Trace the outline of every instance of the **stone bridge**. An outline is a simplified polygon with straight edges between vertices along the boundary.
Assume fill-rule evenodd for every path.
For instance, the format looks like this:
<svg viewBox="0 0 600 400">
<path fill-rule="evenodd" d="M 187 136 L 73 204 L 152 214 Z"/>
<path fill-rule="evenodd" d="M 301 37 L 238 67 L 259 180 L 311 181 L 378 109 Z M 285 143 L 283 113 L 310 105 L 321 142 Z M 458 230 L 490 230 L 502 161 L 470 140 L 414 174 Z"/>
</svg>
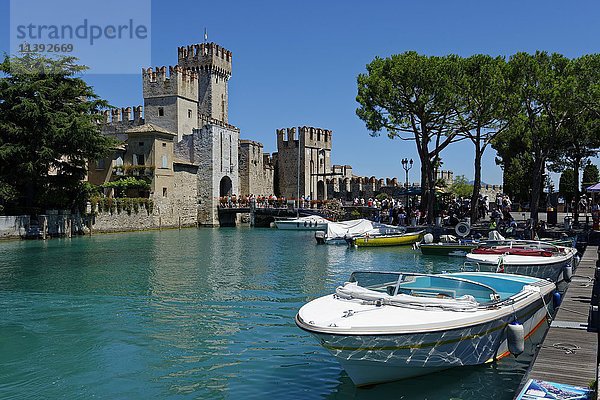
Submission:
<svg viewBox="0 0 600 400">
<path fill-rule="evenodd" d="M 302 208 L 298 209 L 288 208 L 237 207 L 218 207 L 218 212 L 219 222 L 221 227 L 235 227 L 238 219 L 238 214 L 250 214 L 250 226 L 257 227 L 269 227 L 271 222 L 273 222 L 279 218 L 293 218 L 299 216 L 307 216 L 314 215 L 325 216 L 318 211 L 320 210 Z"/>
</svg>

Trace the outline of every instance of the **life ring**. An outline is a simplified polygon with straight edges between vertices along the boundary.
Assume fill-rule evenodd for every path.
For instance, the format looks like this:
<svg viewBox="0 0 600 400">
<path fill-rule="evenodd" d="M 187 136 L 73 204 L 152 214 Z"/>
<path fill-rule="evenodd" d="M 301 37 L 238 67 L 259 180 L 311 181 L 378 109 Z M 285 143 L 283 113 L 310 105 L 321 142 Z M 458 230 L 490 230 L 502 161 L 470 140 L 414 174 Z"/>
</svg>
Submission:
<svg viewBox="0 0 600 400">
<path fill-rule="evenodd" d="M 465 237 L 469 235 L 471 229 L 469 224 L 465 222 L 459 222 L 455 227 L 455 231 L 457 235 L 461 237 Z"/>
</svg>

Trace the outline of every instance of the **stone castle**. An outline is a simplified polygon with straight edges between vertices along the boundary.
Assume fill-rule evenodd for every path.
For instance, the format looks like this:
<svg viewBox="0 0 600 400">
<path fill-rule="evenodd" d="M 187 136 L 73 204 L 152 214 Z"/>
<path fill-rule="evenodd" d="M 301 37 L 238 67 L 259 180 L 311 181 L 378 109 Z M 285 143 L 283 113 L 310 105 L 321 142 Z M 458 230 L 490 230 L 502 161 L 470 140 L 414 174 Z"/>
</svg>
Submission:
<svg viewBox="0 0 600 400">
<path fill-rule="evenodd" d="M 149 193 L 129 193 L 133 196 L 149 196 L 157 207 L 150 219 L 159 218 L 162 225 L 219 225 L 217 208 L 220 198 L 231 195 L 282 195 L 287 197 L 308 196 L 326 199 L 325 177 L 324 172 L 330 168 L 331 131 L 309 127 L 298 128 L 299 138 L 295 136 L 297 128 L 289 129 L 286 138 L 278 132 L 278 152 L 272 155 L 264 153 L 262 143 L 240 139 L 240 129 L 228 123 L 228 83 L 232 73 L 232 52 L 214 43 L 203 43 L 178 48 L 178 62 L 176 66 L 142 69 L 144 105 L 104 112 L 102 129 L 104 134 L 115 136 L 122 144 L 109 159 L 90 161 L 88 178 L 91 183 L 101 185 L 126 175 L 150 177 L 151 185 Z M 105 190 L 108 196 L 114 195 L 113 190 Z M 298 190 L 298 173 L 302 179 Z M 157 221 L 148 221 L 147 225 L 152 226 Z"/>
<path fill-rule="evenodd" d="M 232 195 L 283 196 L 289 199 L 306 198 L 321 200 L 336 198 L 350 200 L 356 197 L 371 197 L 386 187 L 399 187 L 397 180 L 356 177 L 352 173 L 352 167 L 331 164 L 332 130 L 303 126 L 276 130 L 277 152 L 266 155 L 260 142 L 240 139 L 240 129 L 228 123 L 228 83 L 232 75 L 232 52 L 214 43 L 202 43 L 178 48 L 178 63 L 174 66 L 142 69 L 144 105 L 106 111 L 102 119 L 102 132 L 115 137 L 122 143 L 108 159 L 90 161 L 88 179 L 92 184 L 101 185 L 127 176 L 144 177 L 150 182 L 150 190 L 125 193 L 131 197 L 147 197 L 153 200 L 154 210 L 145 220 L 131 223 L 142 228 L 158 226 L 195 225 L 215 226 L 219 224 L 217 207 L 221 198 Z M 115 223 L 97 218 L 98 229 L 108 228 Z M 115 191 L 105 189 L 105 194 L 110 197 Z"/>
</svg>

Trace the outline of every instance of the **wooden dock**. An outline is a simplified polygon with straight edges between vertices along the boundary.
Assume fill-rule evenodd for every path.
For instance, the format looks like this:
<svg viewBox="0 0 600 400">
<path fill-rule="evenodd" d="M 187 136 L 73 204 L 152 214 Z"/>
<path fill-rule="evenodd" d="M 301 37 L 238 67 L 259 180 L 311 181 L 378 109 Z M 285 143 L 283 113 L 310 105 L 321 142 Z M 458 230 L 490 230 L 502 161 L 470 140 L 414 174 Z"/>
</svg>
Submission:
<svg viewBox="0 0 600 400">
<path fill-rule="evenodd" d="M 588 246 L 565 294 L 561 305 L 547 333 L 539 351 L 532 363 L 523 384 L 530 378 L 583 387 L 587 387 L 596 380 L 598 335 L 587 331 L 587 326 L 591 295 L 592 295 L 594 274 L 598 257 L 598 246 Z"/>
</svg>

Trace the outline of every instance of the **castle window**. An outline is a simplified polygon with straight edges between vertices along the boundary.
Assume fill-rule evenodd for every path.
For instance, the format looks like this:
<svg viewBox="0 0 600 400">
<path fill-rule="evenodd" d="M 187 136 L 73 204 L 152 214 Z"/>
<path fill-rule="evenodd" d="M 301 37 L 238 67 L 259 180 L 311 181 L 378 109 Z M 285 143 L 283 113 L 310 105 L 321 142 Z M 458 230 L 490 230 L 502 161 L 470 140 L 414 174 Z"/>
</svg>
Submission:
<svg viewBox="0 0 600 400">
<path fill-rule="evenodd" d="M 162 155 L 161 160 L 161 168 L 165 169 L 168 168 L 168 159 L 167 155 Z"/>
<path fill-rule="evenodd" d="M 158 110 L 158 116 L 164 116 L 164 109 L 163 107 L 159 107 Z"/>
<path fill-rule="evenodd" d="M 188 118 L 192 118 L 192 110 L 190 109 L 188 109 Z"/>
<path fill-rule="evenodd" d="M 99 170 L 104 170 L 105 168 L 105 159 L 98 159 L 96 162 L 96 169 Z"/>
<path fill-rule="evenodd" d="M 139 146 L 142 147 L 144 146 L 144 142 L 138 142 Z"/>
<path fill-rule="evenodd" d="M 327 142 L 328 142 L 328 136 L 326 132 L 324 135 L 324 141 Z"/>
<path fill-rule="evenodd" d="M 162 147 L 165 148 L 167 147 L 167 144 L 166 143 L 162 143 Z"/>
<path fill-rule="evenodd" d="M 163 187 L 162 189 L 163 197 L 167 197 L 167 188 Z"/>
</svg>

